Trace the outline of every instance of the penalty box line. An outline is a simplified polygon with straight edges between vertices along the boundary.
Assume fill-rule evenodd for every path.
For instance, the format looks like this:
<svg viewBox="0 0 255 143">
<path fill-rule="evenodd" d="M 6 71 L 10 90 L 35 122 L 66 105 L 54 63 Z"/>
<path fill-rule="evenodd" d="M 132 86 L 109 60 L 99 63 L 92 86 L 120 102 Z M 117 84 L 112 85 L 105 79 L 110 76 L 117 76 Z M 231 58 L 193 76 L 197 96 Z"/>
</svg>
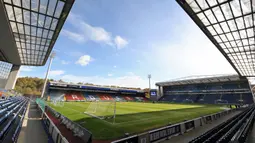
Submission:
<svg viewBox="0 0 255 143">
<path fill-rule="evenodd" d="M 86 114 L 90 116 L 100 120 L 104 122 L 112 125 L 116 124 L 117 123 L 112 123 L 105 120 L 93 114 L 87 113 L 89 112 L 84 112 L 84 114 Z"/>
<path fill-rule="evenodd" d="M 161 118 L 163 117 L 158 117 L 150 118 L 140 119 L 132 121 L 130 121 L 115 123 L 109 122 L 100 118 L 100 117 L 94 115 L 86 112 L 81 112 L 77 110 L 73 109 L 69 107 L 64 106 L 66 107 L 65 108 L 75 111 L 82 114 L 86 114 L 90 116 L 100 120 L 108 124 L 113 125 L 122 125 L 120 124 L 126 125 L 131 124 L 135 122 L 143 121 L 157 119 Z M 75 106 L 77 106 L 76 104 Z M 81 107 L 80 105 L 79 107 Z"/>
<path fill-rule="evenodd" d="M 79 111 L 71 108 L 70 107 L 66 107 L 66 106 L 64 107 L 70 110 L 72 110 L 81 114 L 85 114 L 83 113 L 87 114 L 88 115 L 90 114 L 85 113 L 84 111 L 84 113 Z M 114 125 L 114 124 L 105 120 L 100 119 L 100 120 L 105 122 L 106 123 L 111 124 L 109 125 Z M 94 117 L 91 115 L 89 116 L 91 116 Z M 99 119 L 98 117 L 97 119 Z M 96 118 L 96 117 L 95 116 L 95 118 Z"/>
</svg>

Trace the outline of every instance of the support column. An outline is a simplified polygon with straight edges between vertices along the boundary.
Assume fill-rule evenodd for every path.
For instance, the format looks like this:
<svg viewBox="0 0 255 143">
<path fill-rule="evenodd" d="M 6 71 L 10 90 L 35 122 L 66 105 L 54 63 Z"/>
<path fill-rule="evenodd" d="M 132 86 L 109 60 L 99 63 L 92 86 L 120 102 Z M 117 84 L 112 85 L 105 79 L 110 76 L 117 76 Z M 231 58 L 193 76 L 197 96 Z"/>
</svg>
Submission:
<svg viewBox="0 0 255 143">
<path fill-rule="evenodd" d="M 157 92 L 158 90 L 157 96 L 160 97 L 161 95 L 160 86 L 161 85 L 157 86 Z"/>
<path fill-rule="evenodd" d="M 163 86 L 160 86 L 159 84 L 158 89 L 158 99 L 163 96 Z"/>
<path fill-rule="evenodd" d="M 16 82 L 20 67 L 20 65 L 13 65 L 7 80 L 5 87 L 5 89 L 14 89 Z"/>
</svg>

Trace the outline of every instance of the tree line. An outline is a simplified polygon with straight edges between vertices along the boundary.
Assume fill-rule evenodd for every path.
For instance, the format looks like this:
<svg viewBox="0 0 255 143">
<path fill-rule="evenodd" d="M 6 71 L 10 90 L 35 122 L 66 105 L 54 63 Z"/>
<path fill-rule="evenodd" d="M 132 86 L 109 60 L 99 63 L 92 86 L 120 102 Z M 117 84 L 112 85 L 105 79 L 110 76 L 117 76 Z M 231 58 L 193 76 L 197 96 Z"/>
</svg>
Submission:
<svg viewBox="0 0 255 143">
<path fill-rule="evenodd" d="M 44 79 L 39 78 L 35 77 L 20 77 L 22 78 L 18 78 L 16 82 L 15 89 L 18 92 L 23 94 L 34 95 L 41 95 L 41 92 L 43 88 L 44 83 Z M 50 81 L 53 81 L 53 79 L 50 79 Z"/>
</svg>

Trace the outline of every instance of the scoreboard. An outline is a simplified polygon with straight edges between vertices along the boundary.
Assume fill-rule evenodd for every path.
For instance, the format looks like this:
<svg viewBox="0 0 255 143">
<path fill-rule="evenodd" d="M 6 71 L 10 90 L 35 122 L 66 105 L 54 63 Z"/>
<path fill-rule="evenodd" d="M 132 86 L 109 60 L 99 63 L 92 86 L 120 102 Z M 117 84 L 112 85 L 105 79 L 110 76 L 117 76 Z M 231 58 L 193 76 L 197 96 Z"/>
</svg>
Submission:
<svg viewBox="0 0 255 143">
<path fill-rule="evenodd" d="M 157 91 L 150 91 L 150 96 L 157 96 Z"/>
<path fill-rule="evenodd" d="M 152 101 L 156 101 L 157 99 L 157 90 L 155 89 L 151 89 L 149 93 L 150 94 L 150 98 Z"/>
</svg>

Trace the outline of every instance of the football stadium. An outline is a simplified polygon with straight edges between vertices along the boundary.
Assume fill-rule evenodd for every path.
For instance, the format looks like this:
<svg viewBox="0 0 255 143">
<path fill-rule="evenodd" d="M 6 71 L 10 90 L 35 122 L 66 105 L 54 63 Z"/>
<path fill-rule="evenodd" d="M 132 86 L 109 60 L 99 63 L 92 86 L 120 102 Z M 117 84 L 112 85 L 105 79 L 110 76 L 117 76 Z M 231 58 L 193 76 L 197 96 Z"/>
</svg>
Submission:
<svg viewBox="0 0 255 143">
<path fill-rule="evenodd" d="M 255 143 L 255 136 L 255 105 L 254 86 L 251 81 L 255 76 L 255 62 L 254 13 L 255 5 L 253 0 L 179 0 L 175 2 L 189 17 L 224 57 L 237 74 L 189 76 L 175 79 L 165 77 L 163 81 L 156 81 L 155 88 L 151 88 L 150 81 L 151 75 L 148 75 L 149 81 L 149 88 L 127 87 L 120 85 L 101 85 L 90 83 L 75 83 L 49 79 L 51 65 L 55 55 L 53 51 L 61 30 L 68 32 L 62 29 L 68 16 L 72 15 L 74 0 L 0 0 L 0 111 L 0 142 L 7 143 L 99 143 L 187 143 L 226 143 L 230 142 L 241 143 Z M 27 78 L 20 83 L 18 89 L 16 83 L 21 66 L 32 66 L 36 67 L 45 65 L 49 60 L 45 80 L 41 80 L 39 88 L 40 97 L 35 90 L 36 83 L 27 80 Z M 32 94 L 20 93 L 27 83 L 34 86 L 29 87 Z M 97 29 L 106 32 L 99 27 L 95 27 L 85 24 L 93 32 Z M 73 35 L 77 39 L 83 42 L 84 38 L 79 39 L 80 35 Z M 89 63 L 83 63 L 84 67 Z M 67 61 L 63 65 L 68 65 Z M 39 78 L 34 78 L 39 82 Z"/>
</svg>

